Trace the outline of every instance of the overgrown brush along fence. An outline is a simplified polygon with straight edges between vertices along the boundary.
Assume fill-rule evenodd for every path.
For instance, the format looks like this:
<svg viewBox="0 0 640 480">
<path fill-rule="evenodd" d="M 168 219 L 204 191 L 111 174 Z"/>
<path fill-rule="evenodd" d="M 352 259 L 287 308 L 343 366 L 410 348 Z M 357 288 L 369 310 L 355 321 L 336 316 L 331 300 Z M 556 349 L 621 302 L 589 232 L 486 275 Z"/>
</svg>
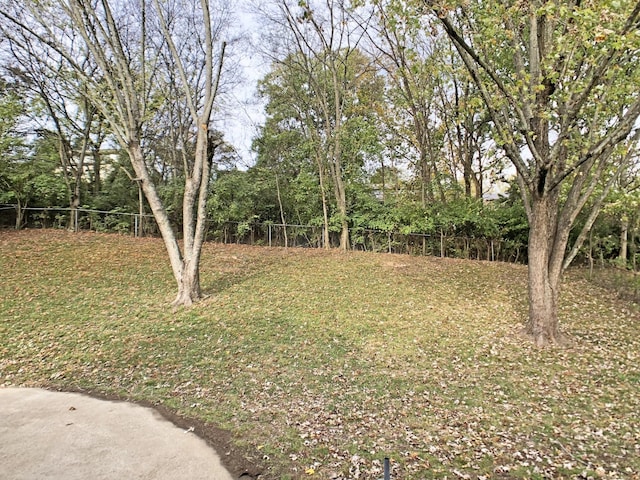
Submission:
<svg viewBox="0 0 640 480">
<path fill-rule="evenodd" d="M 518 244 L 500 239 L 480 237 L 453 236 L 443 234 L 433 235 L 418 233 L 403 233 L 396 231 L 384 231 L 366 228 L 351 228 L 351 247 L 355 250 L 390 253 L 513 262 L 526 261 L 526 245 Z M 75 210 L 57 207 L 53 208 L 27 208 L 23 210 L 22 228 L 68 228 L 74 230 L 85 230 L 143 236 L 158 236 L 159 232 L 153 216 L 120 211 L 104 211 L 82 208 Z M 207 239 L 215 242 L 286 247 L 324 248 L 322 226 L 249 222 L 217 222 L 209 220 Z M 16 222 L 16 206 L 0 206 L 0 227 L 14 227 Z M 339 246 L 339 232 L 330 232 L 331 248 Z"/>
<path fill-rule="evenodd" d="M 502 239 L 399 232 L 360 228 L 351 228 L 351 247 L 355 250 L 424 256 L 431 256 L 524 263 L 527 257 L 526 245 Z M 58 228 L 113 233 L 136 236 L 160 236 L 153 216 L 120 211 L 104 211 L 82 208 L 75 210 L 58 208 L 24 208 L 22 228 Z M 247 222 L 219 222 L 209 221 L 207 240 L 217 242 L 282 247 L 323 248 L 322 226 Z M 607 268 L 610 264 L 603 255 L 593 255 L 590 263 L 588 252 L 574 260 L 575 264 L 589 265 L 599 267 L 595 272 L 591 269 L 589 275 L 591 280 L 616 290 L 620 296 L 636 302 L 640 302 L 640 272 Z M 0 206 L 0 228 L 15 228 L 17 213 L 16 206 Z M 339 245 L 339 232 L 332 232 L 330 240 L 332 249 Z"/>
</svg>

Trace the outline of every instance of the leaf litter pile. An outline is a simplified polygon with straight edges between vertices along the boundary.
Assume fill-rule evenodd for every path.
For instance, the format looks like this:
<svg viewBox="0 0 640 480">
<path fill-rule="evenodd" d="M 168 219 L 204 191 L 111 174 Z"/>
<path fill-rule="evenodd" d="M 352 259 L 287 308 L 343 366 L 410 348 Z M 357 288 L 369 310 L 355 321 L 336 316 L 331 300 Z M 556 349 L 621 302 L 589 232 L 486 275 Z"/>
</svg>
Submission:
<svg viewBox="0 0 640 480">
<path fill-rule="evenodd" d="M 380 254 L 208 244 L 204 246 L 201 279 L 206 299 L 190 309 L 171 309 L 175 286 L 161 240 L 47 230 L 18 232 L 0 230 L 0 386 L 41 386 L 66 390 L 81 389 L 161 405 L 179 414 L 221 426 L 266 466 L 262 478 L 381 479 L 384 457 L 390 457 L 392 479 L 595 478 L 640 479 L 640 317 L 637 307 L 584 280 L 580 272 L 569 273 L 562 291 L 561 323 L 572 341 L 569 347 L 538 349 L 519 335 L 526 315 L 526 267 L 507 264 Z"/>
</svg>

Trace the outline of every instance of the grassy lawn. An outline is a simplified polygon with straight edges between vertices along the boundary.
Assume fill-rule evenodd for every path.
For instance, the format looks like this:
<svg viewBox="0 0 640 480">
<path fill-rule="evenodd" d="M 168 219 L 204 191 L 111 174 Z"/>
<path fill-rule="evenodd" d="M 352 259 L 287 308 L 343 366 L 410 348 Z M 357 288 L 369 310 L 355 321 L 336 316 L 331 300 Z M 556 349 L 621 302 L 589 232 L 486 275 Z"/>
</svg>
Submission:
<svg viewBox="0 0 640 480">
<path fill-rule="evenodd" d="M 347 253 L 208 244 L 203 251 L 202 284 L 208 298 L 193 308 L 173 310 L 169 305 L 176 291 L 161 240 L 47 230 L 43 231 L 0 231 L 0 384 L 88 390 L 163 405 L 181 414 L 215 424 L 230 431 L 236 440 L 266 464 L 265 478 L 381 479 L 383 457 L 392 458 L 392 479 L 587 478 L 640 479 L 640 316 L 637 309 L 611 292 L 588 283 L 580 272 L 568 275 L 563 292 L 561 322 L 574 343 L 569 348 L 538 350 L 518 335 L 526 315 L 526 267 L 508 264 L 364 253 Z"/>
</svg>

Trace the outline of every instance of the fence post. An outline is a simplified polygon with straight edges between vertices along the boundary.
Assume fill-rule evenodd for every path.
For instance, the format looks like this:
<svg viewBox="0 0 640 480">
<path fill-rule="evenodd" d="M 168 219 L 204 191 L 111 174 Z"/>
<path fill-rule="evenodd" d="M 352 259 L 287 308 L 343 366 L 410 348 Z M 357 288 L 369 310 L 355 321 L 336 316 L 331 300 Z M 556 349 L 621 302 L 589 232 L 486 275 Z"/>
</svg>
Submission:
<svg viewBox="0 0 640 480">
<path fill-rule="evenodd" d="M 137 237 L 139 236 L 138 233 L 139 226 L 138 215 L 134 215 L 134 236 Z"/>
</svg>

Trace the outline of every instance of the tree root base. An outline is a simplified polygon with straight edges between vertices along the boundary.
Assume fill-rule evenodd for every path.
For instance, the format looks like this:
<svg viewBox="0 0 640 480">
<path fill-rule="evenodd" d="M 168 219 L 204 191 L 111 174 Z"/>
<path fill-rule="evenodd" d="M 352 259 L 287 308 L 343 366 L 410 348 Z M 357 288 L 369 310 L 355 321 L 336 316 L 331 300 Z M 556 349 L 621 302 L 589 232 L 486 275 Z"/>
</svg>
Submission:
<svg viewBox="0 0 640 480">
<path fill-rule="evenodd" d="M 554 334 L 550 334 L 546 332 L 538 333 L 533 332 L 530 327 L 526 327 L 521 330 L 521 337 L 533 343 L 537 348 L 569 348 L 573 346 L 574 342 L 572 338 L 563 332 L 557 332 Z"/>
<path fill-rule="evenodd" d="M 193 295 L 183 294 L 181 291 L 175 299 L 170 305 L 175 309 L 182 307 L 190 307 L 201 299 L 201 295 Z"/>
</svg>

